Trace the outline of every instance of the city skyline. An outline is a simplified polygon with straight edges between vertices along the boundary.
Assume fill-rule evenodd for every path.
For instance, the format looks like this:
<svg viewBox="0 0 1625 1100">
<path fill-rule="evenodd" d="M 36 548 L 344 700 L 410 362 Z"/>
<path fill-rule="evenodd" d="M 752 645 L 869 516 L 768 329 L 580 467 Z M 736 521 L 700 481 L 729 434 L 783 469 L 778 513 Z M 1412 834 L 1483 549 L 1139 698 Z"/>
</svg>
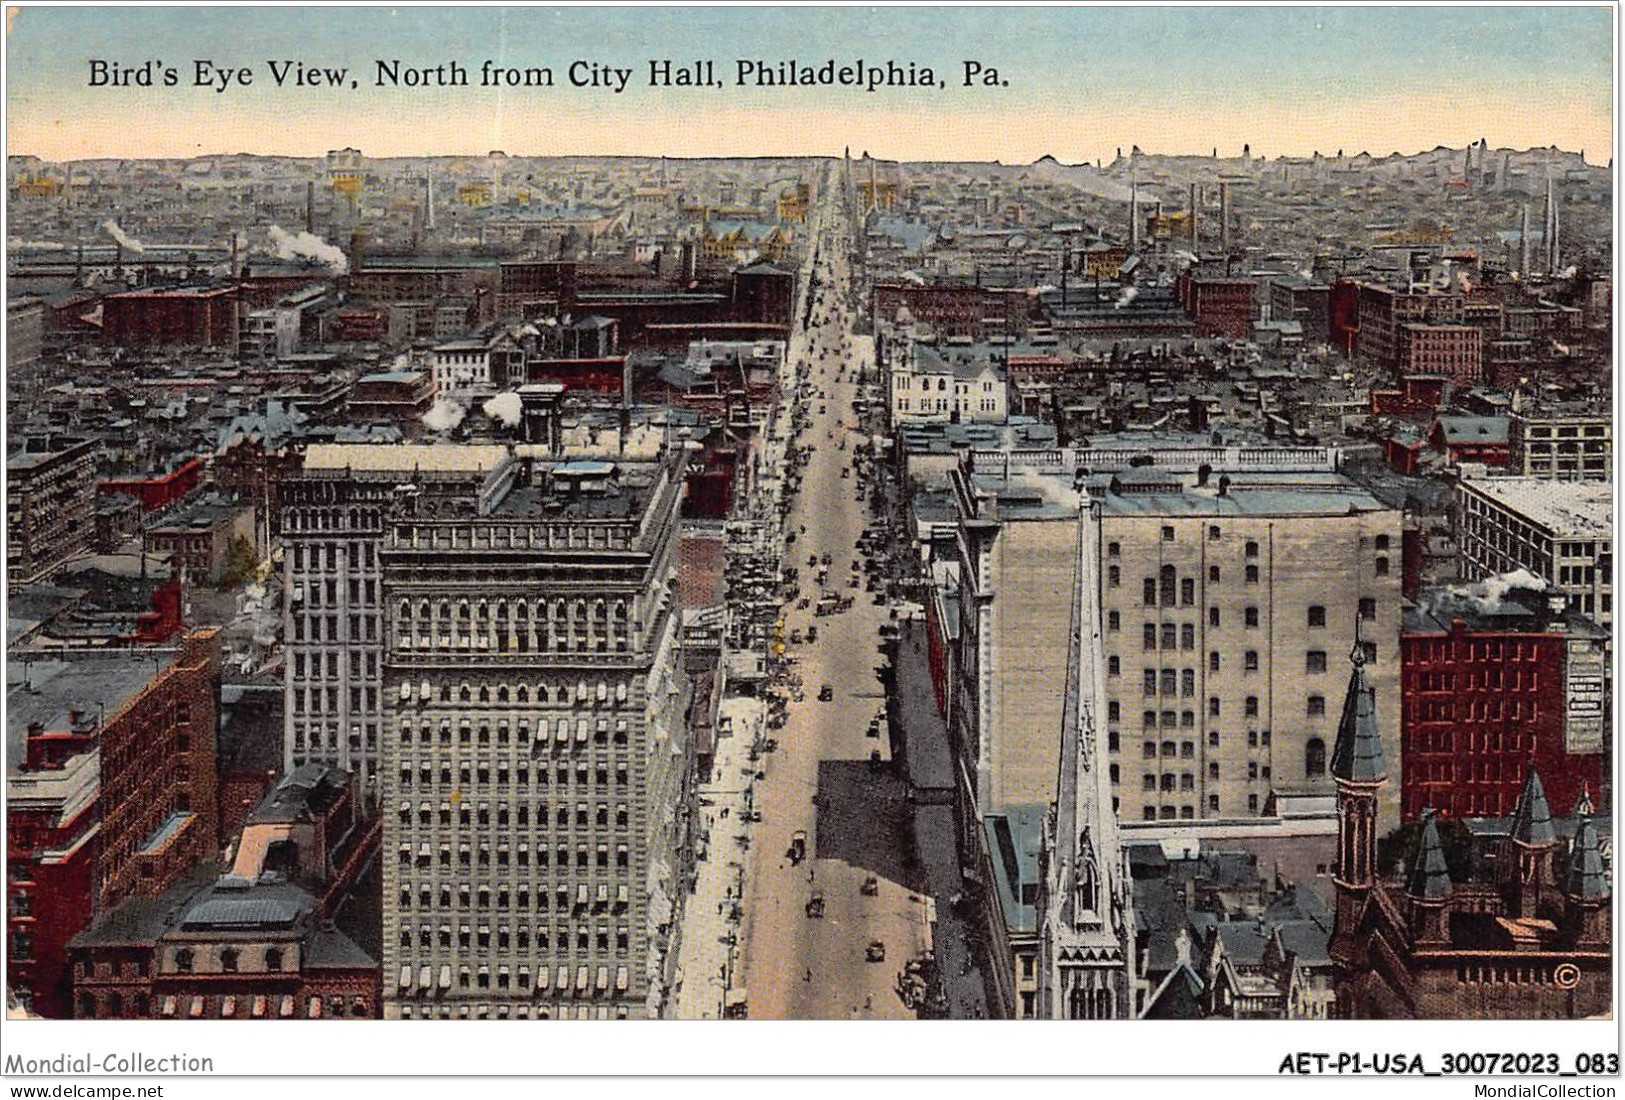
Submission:
<svg viewBox="0 0 1625 1100">
<path fill-rule="evenodd" d="M 1611 12 L 1604 7 L 1555 9 L 1040 9 L 1014 21 L 981 9 L 712 10 L 682 14 L 666 9 L 473 10 L 465 13 L 363 9 L 129 12 L 114 27 L 86 11 L 23 9 L 12 23 L 9 152 L 53 160 L 251 154 L 312 156 L 355 141 L 357 117 L 365 118 L 369 156 L 478 155 L 496 148 L 514 155 L 816 156 L 868 149 L 883 159 L 1030 162 L 1048 154 L 1068 164 L 1105 159 L 1132 144 L 1173 156 L 1252 149 L 1259 156 L 1406 152 L 1488 139 L 1492 147 L 1582 149 L 1599 165 L 1612 158 Z M 727 84 L 733 59 L 856 60 L 930 66 L 947 88 L 654 90 L 644 86 L 648 59 L 714 60 Z M 553 68 L 557 86 L 548 89 L 370 88 L 380 58 L 420 67 L 452 61 Z M 281 89 L 267 81 L 222 92 L 190 85 L 194 59 L 255 68 L 276 57 L 348 69 L 356 90 Z M 156 59 L 180 69 L 177 88 L 86 88 L 91 58 L 128 65 Z M 567 65 L 574 59 L 634 69 L 624 93 L 569 87 Z M 961 63 L 972 58 L 999 69 L 1008 88 L 961 87 Z M 129 126 L 115 107 L 164 111 L 163 131 Z M 708 124 L 688 125 L 698 108 Z"/>
</svg>

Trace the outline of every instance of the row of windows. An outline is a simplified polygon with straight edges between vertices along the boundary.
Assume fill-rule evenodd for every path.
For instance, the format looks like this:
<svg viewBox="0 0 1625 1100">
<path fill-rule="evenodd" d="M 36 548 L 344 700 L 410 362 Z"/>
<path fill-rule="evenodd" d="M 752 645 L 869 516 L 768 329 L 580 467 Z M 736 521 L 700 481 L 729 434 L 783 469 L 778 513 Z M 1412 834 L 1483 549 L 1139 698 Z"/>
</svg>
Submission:
<svg viewBox="0 0 1625 1100">
<path fill-rule="evenodd" d="M 493 895 L 497 910 L 531 910 L 532 895 L 524 883 L 512 890 L 505 884 L 494 893 L 489 886 L 480 886 L 476 892 L 466 883 L 457 885 L 455 892 L 450 884 L 441 883 L 437 891 L 431 883 L 401 883 L 398 890 L 398 904 L 403 911 L 415 908 L 423 909 L 448 908 L 489 910 L 493 908 Z M 576 896 L 573 902 L 564 886 L 557 889 L 559 911 L 604 913 L 624 911 L 629 902 L 624 892 L 612 901 L 604 892 L 604 886 L 600 883 L 598 895 L 591 899 Z M 548 912 L 552 894 L 540 887 L 535 894 L 535 912 Z"/>
<path fill-rule="evenodd" d="M 1304 673 L 1324 673 L 1328 670 L 1327 653 L 1323 650 L 1310 650 L 1305 652 Z M 1260 670 L 1260 655 L 1258 650 L 1245 650 L 1243 654 L 1243 672 L 1255 672 Z M 1158 694 L 1158 670 L 1144 669 L 1144 695 Z M 1120 657 L 1113 655 L 1107 657 L 1107 677 L 1121 677 L 1122 662 Z M 1170 678 L 1175 670 L 1165 669 L 1161 671 L 1161 694 L 1175 694 Z M 1219 673 L 1222 669 L 1222 659 L 1218 650 L 1209 653 L 1208 667 L 1209 673 Z M 1363 655 L 1369 664 L 1376 660 L 1375 643 L 1362 642 L 1361 646 Z M 1194 689 L 1194 672 L 1186 668 L 1183 675 L 1191 678 L 1191 684 Z M 1192 694 L 1187 690 L 1182 690 L 1183 694 Z"/>
<path fill-rule="evenodd" d="M 1535 722 L 1543 713 L 1536 701 L 1513 697 L 1479 700 L 1475 699 L 1461 703 L 1451 700 L 1409 702 L 1406 707 L 1407 722 L 1436 722 L 1471 723 L 1485 721 Z"/>
<path fill-rule="evenodd" d="M 440 804 L 437 818 L 429 802 L 419 802 L 416 813 L 418 825 L 452 825 L 454 812 L 457 824 L 486 826 L 492 823 L 493 813 L 488 803 L 481 802 L 476 810 L 471 810 L 466 800 L 461 800 L 454 810 L 449 799 Z M 521 804 L 512 812 L 505 803 L 500 803 L 495 811 L 495 821 L 498 826 L 509 825 L 511 812 L 519 825 L 529 826 L 531 810 L 527 804 Z M 556 820 L 561 827 L 569 823 L 562 819 L 566 808 L 560 807 L 555 815 L 551 816 L 544 802 L 538 805 L 534 814 L 537 826 L 544 826 L 551 820 Z M 630 820 L 630 808 L 622 802 L 612 809 L 615 828 L 627 828 Z M 610 825 L 611 811 L 608 804 L 599 802 L 593 814 L 594 824 L 605 827 Z M 403 825 L 410 825 L 413 817 L 410 802 L 402 801 L 396 819 Z M 577 804 L 576 824 L 587 828 L 585 804 Z M 596 788 L 589 788 L 584 794 L 598 793 Z"/>
<path fill-rule="evenodd" d="M 308 676 L 313 679 L 336 678 L 340 677 L 342 670 L 341 652 L 336 650 L 307 652 L 303 650 L 293 652 L 293 674 L 296 679 L 304 679 Z M 351 679 L 377 679 L 379 672 L 379 652 L 374 649 L 350 649 L 349 654 L 349 675 Z"/>
<path fill-rule="evenodd" d="M 303 597 L 311 608 L 334 607 L 340 606 L 337 579 L 328 578 L 322 581 L 313 580 L 307 585 L 296 585 L 294 603 Z M 373 579 L 360 580 L 352 577 L 347 582 L 347 605 L 354 607 L 374 606 L 377 602 L 377 581 Z"/>
<path fill-rule="evenodd" d="M 404 926 L 399 932 L 398 945 L 406 950 L 413 947 L 450 949 L 454 946 L 466 949 L 476 946 L 488 950 L 494 941 L 491 926 L 480 926 L 476 932 L 468 925 L 461 925 L 454 934 L 451 925 L 442 924 L 436 927 L 421 923 L 414 934 L 412 929 Z M 550 951 L 555 944 L 559 950 L 567 950 L 573 937 L 578 950 L 587 951 L 594 944 L 599 951 L 610 951 L 612 931 L 608 925 L 576 926 L 560 925 L 554 929 L 539 925 L 534 931 L 535 948 Z M 522 925 L 515 928 L 503 924 L 495 930 L 495 942 L 498 950 L 529 950 L 532 942 L 532 929 Z M 613 928 L 613 941 L 616 952 L 629 950 L 630 930 L 626 925 Z"/>
<path fill-rule="evenodd" d="M 402 599 L 398 606 L 398 622 L 404 625 L 416 621 L 430 623 L 477 623 L 572 622 L 628 622 L 631 615 L 627 601 L 622 599 L 609 602 L 603 599 L 556 599 L 521 600 L 476 601 L 443 599 L 436 603 L 426 599 L 417 601 L 415 616 L 412 600 Z"/>
<path fill-rule="evenodd" d="M 378 618 L 374 615 L 363 616 L 352 614 L 346 617 L 348 630 L 347 635 L 341 636 L 339 630 L 340 616 L 336 614 L 329 615 L 296 613 L 292 616 L 294 641 L 328 642 L 359 641 L 364 640 L 374 642 L 378 640 Z"/>
<path fill-rule="evenodd" d="M 400 650 L 465 649 L 494 650 L 500 653 L 567 652 L 628 653 L 632 645 L 630 634 L 623 630 L 616 630 L 613 634 L 590 629 L 555 631 L 544 629 L 523 630 L 510 634 L 506 628 L 490 633 L 471 634 L 464 626 L 455 634 L 448 631 L 436 633 L 422 632 L 415 635 L 402 631 L 395 634 L 395 644 Z"/>
<path fill-rule="evenodd" d="M 626 681 L 619 681 L 612 687 L 605 679 L 594 682 L 582 678 L 574 683 L 539 683 L 532 689 L 528 684 L 519 684 L 511 688 L 504 683 L 493 688 L 487 685 L 474 686 L 466 682 L 456 686 L 443 682 L 436 688 L 425 679 L 415 690 L 411 681 L 401 681 L 398 690 L 400 698 L 405 701 L 415 696 L 420 701 L 479 703 L 554 704 L 623 702 L 630 696 Z"/>
<path fill-rule="evenodd" d="M 154 996 L 133 992 L 128 995 L 114 991 L 105 993 L 80 992 L 76 999 L 76 1017 L 83 1019 L 142 1019 L 150 1017 L 198 1019 L 263 1018 L 370 1018 L 373 1014 L 369 999 L 363 996 L 314 995 L 301 999 L 288 995 Z"/>
<path fill-rule="evenodd" d="M 401 866 L 429 867 L 433 859 L 427 843 L 421 843 L 414 855 L 411 843 L 404 843 L 399 847 L 398 862 Z M 456 864 L 465 868 L 474 866 L 476 853 L 470 850 L 470 845 L 464 841 L 456 854 Z M 621 868 L 630 867 L 630 853 L 628 845 L 617 843 L 614 855 L 614 866 Z M 453 865 L 453 855 L 449 843 L 442 842 L 438 851 L 438 865 L 448 868 Z M 610 853 L 607 845 L 599 844 L 594 854 L 596 867 L 607 868 L 610 864 Z M 491 866 L 493 853 L 489 844 L 481 844 L 477 853 L 479 866 L 486 867 Z M 512 854 L 506 845 L 501 845 L 495 853 L 495 865 L 509 867 Z M 538 845 L 536 867 L 543 868 L 549 866 L 546 847 Z M 524 858 L 514 860 L 520 868 L 530 866 L 528 846 L 522 853 Z M 567 851 L 562 847 L 558 850 L 561 858 L 558 866 L 562 869 L 568 866 Z M 578 866 L 584 866 L 585 847 L 577 846 Z"/>
<path fill-rule="evenodd" d="M 458 1005 L 455 1010 L 449 1005 L 415 1007 L 410 1004 L 401 1004 L 400 1010 L 401 1019 L 507 1019 L 511 1018 L 523 1020 L 532 1018 L 532 1008 L 527 1005 L 510 1006 L 506 1005 Z M 551 1019 L 606 1020 L 610 1018 L 610 1006 L 582 1005 L 536 1006 L 533 1017 L 538 1020 Z M 614 1019 L 628 1019 L 628 1009 L 618 1005 L 614 1010 Z"/>
</svg>

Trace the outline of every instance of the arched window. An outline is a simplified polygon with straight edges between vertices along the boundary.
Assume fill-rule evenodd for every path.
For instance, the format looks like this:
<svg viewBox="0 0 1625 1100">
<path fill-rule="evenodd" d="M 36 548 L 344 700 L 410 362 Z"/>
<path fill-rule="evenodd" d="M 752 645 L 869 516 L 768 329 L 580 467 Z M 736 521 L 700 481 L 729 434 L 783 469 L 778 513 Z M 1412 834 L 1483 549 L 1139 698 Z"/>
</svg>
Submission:
<svg viewBox="0 0 1625 1100">
<path fill-rule="evenodd" d="M 1325 741 L 1317 737 L 1308 740 L 1305 749 L 1305 773 L 1307 778 L 1314 778 L 1324 776 L 1326 771 L 1326 754 Z"/>
<path fill-rule="evenodd" d="M 239 956 L 238 949 L 227 947 L 221 950 L 219 956 L 222 972 L 233 973 L 238 970 Z"/>
<path fill-rule="evenodd" d="M 277 948 L 268 948 L 265 953 L 265 967 L 267 971 L 278 972 L 282 970 L 283 952 Z"/>
<path fill-rule="evenodd" d="M 189 973 L 193 971 L 195 958 L 193 950 L 189 948 L 182 948 L 176 952 L 174 958 L 176 970 L 182 973 Z"/>
</svg>

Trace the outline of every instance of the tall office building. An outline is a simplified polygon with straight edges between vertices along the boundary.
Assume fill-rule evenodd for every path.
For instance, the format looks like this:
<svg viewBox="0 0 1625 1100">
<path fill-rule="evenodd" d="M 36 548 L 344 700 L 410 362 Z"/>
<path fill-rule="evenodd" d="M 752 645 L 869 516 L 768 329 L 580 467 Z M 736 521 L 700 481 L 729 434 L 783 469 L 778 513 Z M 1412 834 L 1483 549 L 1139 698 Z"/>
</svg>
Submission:
<svg viewBox="0 0 1625 1100">
<path fill-rule="evenodd" d="M 1336 724 L 1336 667 L 1359 641 L 1367 651 L 1370 678 L 1387 731 L 1397 732 L 1400 598 L 1400 514 L 1311 456 L 1259 450 L 1233 465 L 1231 473 L 1143 466 L 1086 474 L 1045 461 L 974 455 L 954 473 L 961 551 L 955 723 L 966 802 L 983 813 L 1053 803 L 1072 614 L 1058 594 L 1075 589 L 1080 493 L 1087 491 L 1099 509 L 1105 664 L 1104 748 L 1113 800 L 1121 821 L 1220 820 L 1321 811 L 1334 790 L 1326 768 Z M 1397 799 L 1389 792 L 1383 811 L 1397 823 Z"/>
<path fill-rule="evenodd" d="M 489 497 L 442 501 L 404 485 L 386 522 L 379 554 L 384 625 L 384 1013 L 387 1018 L 635 1018 L 658 1015 L 675 964 L 674 904 L 681 890 L 692 770 L 681 689 L 676 564 L 683 451 L 606 461 L 560 461 L 522 457 L 508 488 Z"/>
<path fill-rule="evenodd" d="M 310 446 L 298 471 L 282 480 L 281 496 L 286 592 L 284 635 L 286 641 L 284 763 L 286 771 L 311 762 L 327 764 L 356 775 L 366 812 L 375 811 L 378 804 L 383 645 L 380 554 L 385 514 L 400 484 L 410 481 L 432 497 L 469 495 L 488 499 L 512 478 L 512 461 L 506 447 L 433 445 L 323 445 Z"/>
</svg>

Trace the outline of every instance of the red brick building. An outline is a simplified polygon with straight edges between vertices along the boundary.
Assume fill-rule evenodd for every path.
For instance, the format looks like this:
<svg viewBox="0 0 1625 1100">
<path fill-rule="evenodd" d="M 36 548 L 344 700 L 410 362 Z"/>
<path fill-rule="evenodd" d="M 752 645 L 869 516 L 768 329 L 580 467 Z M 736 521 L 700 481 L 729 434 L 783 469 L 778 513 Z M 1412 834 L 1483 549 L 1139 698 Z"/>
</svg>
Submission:
<svg viewBox="0 0 1625 1100">
<path fill-rule="evenodd" d="M 353 784 L 347 774 L 311 763 L 286 776 L 252 812 L 234 846 L 233 862 L 225 875 L 207 863 L 159 899 L 133 899 L 100 917 L 70 944 L 75 1018 L 232 1019 L 365 1019 L 378 1017 L 381 985 L 377 960 L 333 921 L 341 901 L 356 884 L 359 870 L 377 854 L 379 827 L 365 828 L 356 812 Z"/>
<path fill-rule="evenodd" d="M 1374 698 L 1361 662 L 1356 659 L 1330 768 L 1337 787 L 1338 855 L 1332 874 L 1336 902 L 1334 924 L 1326 950 L 1332 964 L 1333 1016 L 1343 1019 L 1571 1019 L 1606 1015 L 1612 1003 L 1611 883 L 1598 828 L 1585 805 L 1571 819 L 1555 818 L 1537 769 L 1525 761 L 1518 772 L 1518 793 L 1508 816 L 1497 820 L 1474 819 L 1466 861 L 1451 862 L 1436 813 L 1427 813 L 1400 853 L 1404 873 L 1392 876 L 1379 866 L 1376 800 L 1391 774 L 1383 754 Z"/>
<path fill-rule="evenodd" d="M 596 358 L 574 359 L 542 359 L 529 361 L 526 368 L 528 381 L 532 383 L 559 383 L 569 392 L 601 394 L 614 397 L 623 405 L 628 403 L 631 391 L 631 373 L 626 355 Z"/>
<path fill-rule="evenodd" d="M 1412 822 L 1429 806 L 1446 818 L 1510 815 L 1530 763 L 1539 770 L 1553 811 L 1567 816 L 1584 790 L 1595 804 L 1601 801 L 1604 756 L 1601 709 L 1590 715 L 1570 702 L 1602 702 L 1604 631 L 1581 618 L 1551 614 L 1541 594 L 1518 589 L 1499 600 L 1471 589 L 1424 591 L 1407 611 L 1401 638 L 1401 819 Z"/>
<path fill-rule="evenodd" d="M 1480 329 L 1469 325 L 1431 324 L 1413 324 L 1401 325 L 1398 331 L 1398 350 L 1397 365 L 1402 372 L 1445 375 L 1460 385 L 1476 383 L 1483 378 Z"/>
<path fill-rule="evenodd" d="M 230 286 L 213 288 L 189 287 L 132 291 L 110 295 L 103 299 L 102 331 L 105 342 L 124 346 L 140 346 L 158 344 L 178 344 L 235 347 L 239 289 Z"/>
<path fill-rule="evenodd" d="M 795 275 L 761 259 L 735 271 L 732 281 L 732 320 L 736 322 L 778 325 L 789 325 L 792 321 L 795 286 Z"/>
<path fill-rule="evenodd" d="M 1403 378 L 1399 389 L 1372 389 L 1369 394 L 1372 415 L 1392 415 L 1410 417 L 1421 417 L 1431 415 L 1443 405 L 1448 379 L 1435 375 L 1408 375 Z"/>
<path fill-rule="evenodd" d="M 188 869 L 216 852 L 215 717 L 218 671 L 213 628 L 188 634 L 177 656 L 89 654 L 67 660 L 10 661 L 8 668 L 7 725 L 9 768 L 7 782 L 8 936 L 11 942 L 6 983 L 40 1015 L 64 1018 L 69 1010 L 65 945 L 96 913 L 128 897 L 149 897 L 166 890 Z"/>
<path fill-rule="evenodd" d="M 1493 467 L 1506 467 L 1510 461 L 1509 421 L 1503 417 L 1465 416 L 1438 416 L 1429 434 L 1429 442 L 1434 451 L 1445 455 L 1452 465 L 1471 462 Z"/>
<path fill-rule="evenodd" d="M 1194 275 L 1188 270 L 1180 274 L 1176 284 L 1176 295 L 1185 311 L 1195 320 L 1195 337 L 1221 337 L 1244 341 L 1250 337 L 1256 284 L 1252 279 Z"/>
<path fill-rule="evenodd" d="M 877 321 L 894 322 L 900 310 L 906 309 L 914 321 L 927 323 L 942 335 L 964 335 L 980 341 L 984 336 L 984 320 L 988 313 L 985 291 L 977 286 L 896 284 L 878 283 L 873 287 L 873 315 Z"/>
<path fill-rule="evenodd" d="M 97 491 L 103 495 L 122 494 L 138 500 L 144 515 L 160 511 L 174 504 L 195 490 L 202 477 L 202 465 L 198 457 L 190 457 L 168 472 L 147 477 L 108 479 L 98 482 Z"/>
</svg>

